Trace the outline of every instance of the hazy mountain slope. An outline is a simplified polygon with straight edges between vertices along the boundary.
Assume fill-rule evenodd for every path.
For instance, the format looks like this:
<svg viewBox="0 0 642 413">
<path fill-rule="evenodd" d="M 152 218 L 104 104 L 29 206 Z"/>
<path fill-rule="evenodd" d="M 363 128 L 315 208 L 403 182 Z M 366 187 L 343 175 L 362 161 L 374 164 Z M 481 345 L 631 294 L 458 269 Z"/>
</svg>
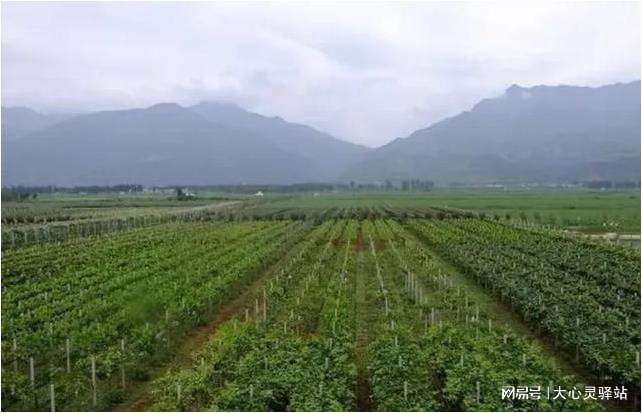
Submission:
<svg viewBox="0 0 642 413">
<path fill-rule="evenodd" d="M 472 110 L 415 132 L 405 139 L 398 139 L 370 153 L 367 160 L 354 165 L 344 174 L 344 178 L 365 181 L 381 181 L 388 178 L 394 179 L 415 178 L 432 179 L 440 183 L 461 182 L 473 183 L 494 182 L 552 182 L 597 179 L 624 179 L 639 180 L 640 128 L 640 81 L 594 88 L 561 86 L 557 87 L 540 86 L 531 88 L 511 87 L 500 97 L 481 101 Z"/>
<path fill-rule="evenodd" d="M 2 177 L 4 185 L 71 185 L 133 183 L 166 185 L 179 184 L 293 183 L 298 182 L 348 180 L 367 182 L 412 178 L 431 179 L 438 183 L 547 182 L 600 179 L 640 180 L 640 81 L 595 88 L 541 86 L 530 88 L 511 87 L 500 97 L 483 100 L 471 110 L 373 150 L 339 140 L 309 127 L 251 113 L 232 105 L 216 103 L 204 103 L 188 108 L 173 104 L 162 104 L 143 109 L 101 112 L 77 116 L 49 126 L 43 123 L 42 116 L 26 109 L 3 111 L 3 135 L 7 127 L 9 137 L 2 142 Z M 9 138 L 25 134 L 30 128 L 36 131 L 14 139 Z"/>
<path fill-rule="evenodd" d="M 126 182 L 153 184 L 278 183 L 317 181 L 332 181 L 353 162 L 358 161 L 367 148 L 342 141 L 306 126 L 289 123 L 279 118 L 267 118 L 228 104 L 202 103 L 189 109 L 175 104 L 161 104 L 145 109 L 102 112 L 79 116 L 43 129 L 35 116 L 29 125 L 36 131 L 20 139 L 5 140 L 3 144 L 3 184 L 42 184 L 74 185 L 87 184 L 110 184 Z"/>
<path fill-rule="evenodd" d="M 337 139 L 329 134 L 318 131 L 308 126 L 287 122 L 278 117 L 267 117 L 246 111 L 238 106 L 231 104 L 212 102 L 203 102 L 189 108 L 210 120 L 223 125 L 255 134 L 277 146 L 284 151 L 307 160 L 321 172 L 314 180 L 321 181 L 333 181 L 350 165 L 362 159 L 369 149 L 365 147 Z"/>
<path fill-rule="evenodd" d="M 1 133 L 3 141 L 18 139 L 26 135 L 42 129 L 69 118 L 74 115 L 57 114 L 45 115 L 28 108 L 22 107 L 1 107 Z"/>
<path fill-rule="evenodd" d="M 296 182 L 313 180 L 320 172 L 306 160 L 292 155 L 254 134 L 226 127 L 207 120 L 199 114 L 175 104 L 162 104 L 143 109 L 101 112 L 78 116 L 27 136 L 17 141 L 4 144 L 2 154 L 2 170 L 3 184 L 56 184 L 60 185 L 109 184 L 128 182 L 152 184 L 266 183 Z"/>
</svg>

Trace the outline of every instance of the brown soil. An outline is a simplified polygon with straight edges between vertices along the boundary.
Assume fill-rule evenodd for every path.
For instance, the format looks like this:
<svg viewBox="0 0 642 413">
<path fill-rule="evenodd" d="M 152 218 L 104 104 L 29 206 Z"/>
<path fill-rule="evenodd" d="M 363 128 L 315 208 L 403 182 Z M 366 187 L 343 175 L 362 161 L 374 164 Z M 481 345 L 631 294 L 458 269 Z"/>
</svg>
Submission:
<svg viewBox="0 0 642 413">
<path fill-rule="evenodd" d="M 364 271 L 362 266 L 363 252 L 361 252 L 365 247 L 362 230 L 359 228 L 357 240 L 357 246 L 361 245 L 361 248 L 357 248 L 360 252 L 357 258 L 358 262 L 358 266 L 355 276 L 355 319 L 356 323 L 355 330 L 356 339 L 355 342 L 355 361 L 357 369 L 357 381 L 355 390 L 357 411 L 373 411 L 372 396 L 372 386 L 370 374 L 367 361 L 368 353 L 368 346 L 370 342 L 369 331 L 370 324 L 367 291 L 367 275 Z"/>
</svg>

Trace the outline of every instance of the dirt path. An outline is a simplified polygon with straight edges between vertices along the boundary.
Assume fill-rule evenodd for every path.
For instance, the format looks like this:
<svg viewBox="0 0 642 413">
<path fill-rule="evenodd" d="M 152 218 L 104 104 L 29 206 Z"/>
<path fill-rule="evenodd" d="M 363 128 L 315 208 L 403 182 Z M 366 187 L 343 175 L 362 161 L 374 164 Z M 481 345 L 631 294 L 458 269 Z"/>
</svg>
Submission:
<svg viewBox="0 0 642 413">
<path fill-rule="evenodd" d="M 370 341 L 369 330 L 371 323 L 369 315 L 367 291 L 367 275 L 363 268 L 364 250 L 363 235 L 360 227 L 357 242 L 357 268 L 355 276 L 355 313 L 356 329 L 355 334 L 356 338 L 355 343 L 355 361 L 357 369 L 356 398 L 356 407 L 357 411 L 368 411 L 372 410 L 372 400 L 371 398 L 372 390 L 370 374 L 368 368 L 367 349 Z"/>
</svg>

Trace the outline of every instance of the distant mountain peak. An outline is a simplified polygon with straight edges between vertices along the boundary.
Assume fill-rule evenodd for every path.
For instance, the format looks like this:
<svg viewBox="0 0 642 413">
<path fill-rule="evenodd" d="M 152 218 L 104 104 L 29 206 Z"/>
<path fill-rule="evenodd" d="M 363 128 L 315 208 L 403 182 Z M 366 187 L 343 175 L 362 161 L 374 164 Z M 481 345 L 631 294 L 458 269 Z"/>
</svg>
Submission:
<svg viewBox="0 0 642 413">
<path fill-rule="evenodd" d="M 97 112 L 76 117 L 60 124 L 38 129 L 23 140 L 3 147 L 2 155 L 3 179 L 14 184 L 60 184 L 64 185 L 103 184 L 127 181 L 145 184 L 206 184 L 247 182 L 254 183 L 289 183 L 313 181 L 334 181 L 348 165 L 357 160 L 366 149 L 357 145 L 342 141 L 306 126 L 286 122 L 278 117 L 268 117 L 247 111 L 233 103 L 205 101 L 193 106 L 184 107 L 172 102 L 134 109 Z M 9 124 L 3 120 L 3 138 Z"/>
<path fill-rule="evenodd" d="M 460 182 L 468 183 L 531 182 L 542 183 L 580 181 L 597 177 L 601 179 L 638 181 L 640 172 L 639 162 L 640 144 L 640 81 L 596 87 L 562 86 L 542 86 L 524 87 L 514 84 L 507 88 L 504 94 L 482 100 L 471 109 L 414 132 L 407 138 L 396 140 L 371 152 L 366 161 L 354 166 L 344 174 L 344 179 L 355 179 L 371 182 L 394 177 L 430 179 L 439 183 Z"/>
<path fill-rule="evenodd" d="M 516 84 L 512 84 L 505 92 L 505 97 L 513 99 L 518 99 L 523 100 L 531 98 L 533 95 L 530 89 L 522 87 Z"/>
<path fill-rule="evenodd" d="M 375 150 L 340 140 L 306 125 L 288 122 L 277 116 L 270 117 L 248 111 L 229 101 L 204 101 L 190 107 L 170 102 L 135 109 L 98 112 L 74 117 L 65 121 L 25 109 L 12 111 L 2 108 L 3 178 L 9 184 L 101 184 L 128 181 L 150 184 L 194 184 L 247 182 L 260 183 L 349 180 L 369 182 L 408 178 L 429 179 L 439 183 L 556 182 L 590 179 L 639 180 L 640 124 L 640 81 L 598 87 L 510 85 L 502 95 L 482 100 L 470 110 L 417 131 L 406 138 L 399 138 Z"/>
<path fill-rule="evenodd" d="M 526 88 L 524 88 L 517 84 L 513 84 L 507 88 L 506 91 L 507 94 L 518 92 L 525 89 Z"/>
<path fill-rule="evenodd" d="M 165 102 L 161 103 L 155 104 L 147 108 L 147 110 L 156 111 L 172 111 L 186 109 L 184 108 L 178 104 L 173 102 Z"/>
</svg>

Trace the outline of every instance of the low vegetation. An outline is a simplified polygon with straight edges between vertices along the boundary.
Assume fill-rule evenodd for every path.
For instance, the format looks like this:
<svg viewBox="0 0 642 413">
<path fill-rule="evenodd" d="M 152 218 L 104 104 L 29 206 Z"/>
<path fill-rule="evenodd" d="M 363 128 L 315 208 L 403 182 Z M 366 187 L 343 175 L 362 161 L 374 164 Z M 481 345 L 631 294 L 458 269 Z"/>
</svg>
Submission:
<svg viewBox="0 0 642 413">
<path fill-rule="evenodd" d="M 350 206 L 336 200 L 336 207 L 324 208 L 329 199 L 311 196 L 299 204 L 291 196 L 224 204 L 220 201 L 162 214 L 109 219 L 129 225 L 102 231 L 98 215 L 82 223 L 70 220 L 82 232 L 53 236 L 52 228 L 63 223 L 53 214 L 46 224 L 50 238 L 6 246 L 9 234 L 30 231 L 19 225 L 3 231 L 2 288 L 2 404 L 7 410 L 81 410 L 108 409 L 281 411 L 286 410 L 498 410 L 519 411 L 635 409 L 640 389 L 640 255 L 638 249 L 584 240 L 513 215 L 497 217 L 486 209 L 468 210 L 456 205 L 432 205 L 430 200 L 393 199 L 386 204 L 366 195 Z M 509 399 L 502 397 L 502 387 L 526 385 L 582 390 L 598 384 L 628 388 L 630 396 L 625 402 L 588 399 Z"/>
</svg>

